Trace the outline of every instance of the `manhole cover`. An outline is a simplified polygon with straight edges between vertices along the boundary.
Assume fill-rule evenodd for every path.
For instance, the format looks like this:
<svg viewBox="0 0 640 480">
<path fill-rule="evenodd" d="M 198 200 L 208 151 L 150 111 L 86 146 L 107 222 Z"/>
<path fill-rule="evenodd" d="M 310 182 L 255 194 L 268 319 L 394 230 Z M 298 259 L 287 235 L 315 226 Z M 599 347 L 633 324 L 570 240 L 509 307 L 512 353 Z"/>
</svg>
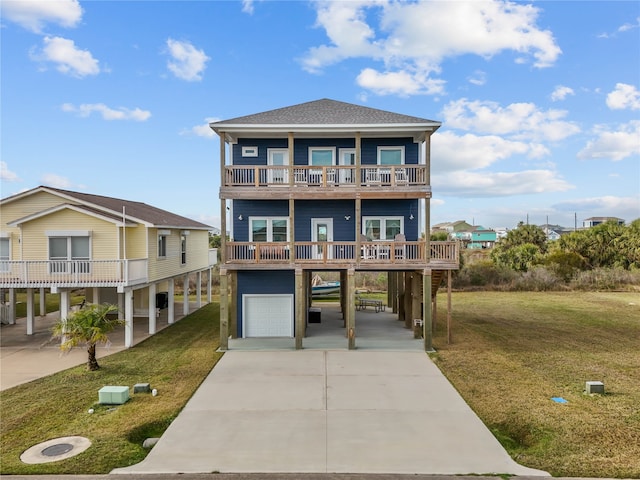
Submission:
<svg viewBox="0 0 640 480">
<path fill-rule="evenodd" d="M 62 455 L 70 451 L 75 447 L 71 444 L 67 443 L 63 443 L 59 444 L 53 445 L 42 450 L 43 455 L 52 457 Z"/>
</svg>

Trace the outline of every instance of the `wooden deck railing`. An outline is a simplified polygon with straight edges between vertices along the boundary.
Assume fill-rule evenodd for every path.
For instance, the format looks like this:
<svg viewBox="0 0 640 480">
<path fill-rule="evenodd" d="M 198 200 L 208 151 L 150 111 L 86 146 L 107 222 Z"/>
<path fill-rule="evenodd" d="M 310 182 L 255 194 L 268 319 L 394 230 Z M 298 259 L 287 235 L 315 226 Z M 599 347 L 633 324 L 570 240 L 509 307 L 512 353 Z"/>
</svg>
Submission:
<svg viewBox="0 0 640 480">
<path fill-rule="evenodd" d="M 318 264 L 322 265 L 347 263 L 388 265 L 424 263 L 445 264 L 452 266 L 457 266 L 459 261 L 458 242 L 431 242 L 429 259 L 425 253 L 425 242 L 394 242 L 376 241 L 374 242 L 361 242 L 359 246 L 356 242 L 295 242 L 292 255 L 290 244 L 282 242 L 227 242 L 227 255 L 226 262 L 230 264 L 287 264 L 291 263 L 306 264 Z"/>
<path fill-rule="evenodd" d="M 224 186 L 229 187 L 304 186 L 324 187 L 343 186 L 384 186 L 397 187 L 415 185 L 427 185 L 427 165 L 390 165 L 386 166 L 370 165 L 361 165 L 359 177 L 358 170 L 355 166 L 303 166 L 299 165 L 289 166 L 242 166 L 233 165 L 225 167 L 225 172 Z"/>
<path fill-rule="evenodd" d="M 63 287 L 86 286 L 124 286 L 144 283 L 148 277 L 148 259 L 131 259 L 129 260 L 61 260 L 39 261 L 0 261 L 0 285 L 4 288 L 21 288 L 59 286 Z"/>
</svg>

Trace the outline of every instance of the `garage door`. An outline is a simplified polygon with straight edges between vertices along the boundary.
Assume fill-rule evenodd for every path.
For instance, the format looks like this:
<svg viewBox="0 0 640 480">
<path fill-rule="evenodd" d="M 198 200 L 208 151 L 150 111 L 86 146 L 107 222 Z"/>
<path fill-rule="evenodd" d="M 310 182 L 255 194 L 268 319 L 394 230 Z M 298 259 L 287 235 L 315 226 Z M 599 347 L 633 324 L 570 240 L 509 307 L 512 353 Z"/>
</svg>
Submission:
<svg viewBox="0 0 640 480">
<path fill-rule="evenodd" d="M 289 294 L 281 295 L 243 295 L 243 337 L 293 337 L 294 311 L 294 304 L 293 295 Z"/>
</svg>

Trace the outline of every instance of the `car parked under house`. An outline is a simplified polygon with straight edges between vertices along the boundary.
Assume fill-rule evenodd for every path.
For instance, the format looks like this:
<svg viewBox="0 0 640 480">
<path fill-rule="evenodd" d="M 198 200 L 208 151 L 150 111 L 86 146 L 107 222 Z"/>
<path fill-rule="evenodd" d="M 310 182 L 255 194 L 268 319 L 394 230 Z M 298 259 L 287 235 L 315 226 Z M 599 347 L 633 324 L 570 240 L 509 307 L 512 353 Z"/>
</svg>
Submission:
<svg viewBox="0 0 640 480">
<path fill-rule="evenodd" d="M 354 273 L 361 271 L 386 272 L 390 286 L 389 299 L 410 328 L 414 319 L 423 319 L 425 348 L 431 349 L 431 301 L 445 273 L 458 268 L 458 246 L 456 242 L 431 242 L 428 237 L 430 218 L 430 141 L 440 122 L 326 99 L 211 123 L 210 127 L 220 136 L 220 187 L 222 230 L 231 232 L 230 241 L 223 237 L 220 274 L 221 292 L 230 289 L 231 297 L 221 296 L 221 348 L 228 348 L 228 337 L 294 337 L 296 348 L 303 348 L 311 297 L 311 281 L 315 272 L 339 272 L 341 289 L 340 302 L 345 321 L 345 347 L 355 348 L 357 335 Z"/>
</svg>

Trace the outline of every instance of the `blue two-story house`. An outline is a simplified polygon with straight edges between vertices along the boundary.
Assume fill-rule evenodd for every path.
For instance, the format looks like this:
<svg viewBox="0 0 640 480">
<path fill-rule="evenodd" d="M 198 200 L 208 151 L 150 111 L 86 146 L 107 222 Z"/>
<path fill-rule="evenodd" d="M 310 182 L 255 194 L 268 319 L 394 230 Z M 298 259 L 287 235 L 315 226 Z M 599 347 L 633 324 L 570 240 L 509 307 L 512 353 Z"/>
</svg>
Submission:
<svg viewBox="0 0 640 480">
<path fill-rule="evenodd" d="M 430 138 L 441 124 L 436 121 L 325 99 L 297 105 L 212 123 L 210 127 L 220 136 L 220 188 L 222 232 L 230 232 L 229 240 L 223 237 L 220 274 L 221 292 L 230 291 L 229 297 L 221 295 L 221 349 L 228 349 L 228 337 L 287 337 L 295 339 L 295 348 L 303 348 L 311 301 L 313 272 L 332 271 L 340 273 L 340 302 L 345 322 L 345 347 L 355 348 L 357 335 L 355 271 L 386 272 L 389 276 L 390 298 L 398 299 L 398 292 L 406 293 L 401 308 L 408 327 L 417 319 L 423 319 L 425 349 L 431 349 L 431 300 L 446 270 L 458 269 L 457 242 L 430 242 L 428 234 L 430 221 Z"/>
</svg>

